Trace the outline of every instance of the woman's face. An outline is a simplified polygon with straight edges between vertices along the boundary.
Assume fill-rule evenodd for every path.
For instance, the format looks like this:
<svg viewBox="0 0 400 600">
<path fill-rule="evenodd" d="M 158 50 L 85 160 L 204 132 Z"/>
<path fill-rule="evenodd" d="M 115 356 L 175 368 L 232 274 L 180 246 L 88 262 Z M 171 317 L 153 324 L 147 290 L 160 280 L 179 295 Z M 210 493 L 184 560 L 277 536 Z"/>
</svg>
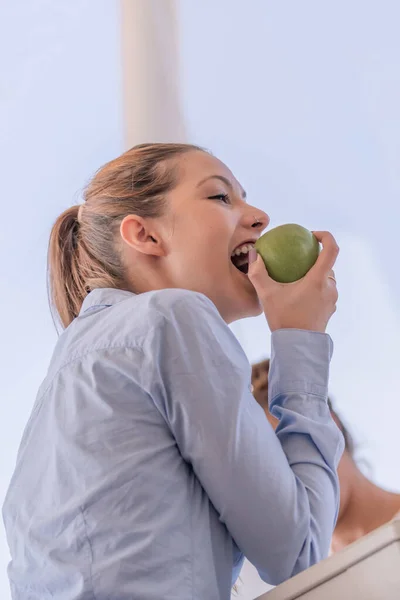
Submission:
<svg viewBox="0 0 400 600">
<path fill-rule="evenodd" d="M 241 255 L 242 271 L 237 268 L 232 261 L 232 253 L 241 246 L 254 244 L 269 221 L 269 217 L 262 211 L 247 204 L 244 190 L 227 167 L 222 162 L 206 153 L 199 151 L 193 151 L 180 157 L 178 164 L 179 183 L 168 196 L 169 208 L 166 215 L 161 218 L 161 224 L 164 228 L 163 235 L 166 251 L 162 264 L 171 286 L 201 292 L 211 299 L 217 307 L 224 320 L 228 323 L 241 318 L 260 314 L 261 308 L 255 289 L 246 275 L 247 267 L 247 257 L 246 248 Z"/>
</svg>

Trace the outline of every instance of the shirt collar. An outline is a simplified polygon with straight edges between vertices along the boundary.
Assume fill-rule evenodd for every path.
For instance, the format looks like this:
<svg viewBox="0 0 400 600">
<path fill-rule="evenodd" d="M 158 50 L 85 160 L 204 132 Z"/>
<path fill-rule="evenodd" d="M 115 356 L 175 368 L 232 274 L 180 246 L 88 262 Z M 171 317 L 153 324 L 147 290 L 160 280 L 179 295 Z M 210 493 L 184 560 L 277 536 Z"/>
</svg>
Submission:
<svg viewBox="0 0 400 600">
<path fill-rule="evenodd" d="M 135 295 L 131 292 L 124 290 L 109 288 L 97 288 L 90 292 L 84 299 L 79 315 L 80 316 L 89 310 L 97 308 L 109 307 Z"/>
</svg>

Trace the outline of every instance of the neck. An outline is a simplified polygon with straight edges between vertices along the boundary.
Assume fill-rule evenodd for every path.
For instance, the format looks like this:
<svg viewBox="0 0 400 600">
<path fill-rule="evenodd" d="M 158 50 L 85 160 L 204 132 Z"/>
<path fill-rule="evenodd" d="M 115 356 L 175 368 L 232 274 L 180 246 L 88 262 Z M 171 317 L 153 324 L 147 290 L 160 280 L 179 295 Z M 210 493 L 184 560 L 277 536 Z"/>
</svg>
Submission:
<svg viewBox="0 0 400 600">
<path fill-rule="evenodd" d="M 126 280 L 128 289 L 137 294 L 140 294 L 153 291 L 176 287 L 173 282 L 168 276 L 167 272 L 159 268 L 159 263 L 151 256 L 141 256 L 139 261 L 131 259 L 131 261 L 126 269 Z"/>
<path fill-rule="evenodd" d="M 389 521 L 400 511 L 400 494 L 396 494 L 380 488 L 365 477 L 358 469 L 353 462 L 352 472 L 347 474 L 350 482 L 347 497 L 342 503 L 337 524 L 332 539 L 332 550 L 336 552 Z"/>
</svg>

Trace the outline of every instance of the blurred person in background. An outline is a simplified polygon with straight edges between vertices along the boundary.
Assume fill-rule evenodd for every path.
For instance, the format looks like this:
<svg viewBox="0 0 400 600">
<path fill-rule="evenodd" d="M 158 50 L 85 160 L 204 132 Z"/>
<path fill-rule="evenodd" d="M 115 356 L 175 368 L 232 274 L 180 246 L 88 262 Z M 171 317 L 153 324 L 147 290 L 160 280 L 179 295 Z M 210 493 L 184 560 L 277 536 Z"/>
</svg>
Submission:
<svg viewBox="0 0 400 600">
<path fill-rule="evenodd" d="M 67 209 L 56 221 L 51 233 L 49 251 L 50 292 L 56 315 L 64 328 L 24 433 L 3 511 L 12 560 L 9 571 L 13 600 L 113 598 L 120 600 L 228 600 L 245 556 L 255 565 L 262 579 L 275 585 L 326 557 L 339 505 L 339 491 L 336 469 L 343 447 L 342 435 L 332 419 L 327 404 L 328 375 L 333 343 L 324 330 L 336 306 L 337 292 L 332 270 L 339 250 L 330 233 L 314 233 L 324 246 L 316 263 L 303 280 L 286 287 L 270 279 L 253 246 L 270 218 L 246 201 L 245 192 L 229 169 L 209 153 L 194 146 L 179 144 L 145 144 L 133 148 L 100 169 L 86 189 L 84 203 Z M 274 355 L 269 379 L 277 397 L 270 410 L 280 417 L 281 438 L 275 435 L 251 393 L 251 368 L 228 323 L 264 312 L 271 330 Z"/>
<path fill-rule="evenodd" d="M 342 432 L 345 440 L 345 450 L 339 463 L 338 471 L 340 486 L 340 508 L 337 523 L 333 534 L 331 548 L 334 553 L 338 551 L 396 517 L 400 511 L 400 495 L 381 488 L 368 479 L 361 471 L 355 459 L 355 446 L 351 435 L 332 405 L 331 399 L 327 400 L 333 418 Z M 252 388 L 254 397 L 264 410 L 268 420 L 274 429 L 279 432 L 279 420 L 270 413 L 268 406 L 268 380 L 270 365 L 270 360 L 266 359 L 252 366 Z"/>
</svg>

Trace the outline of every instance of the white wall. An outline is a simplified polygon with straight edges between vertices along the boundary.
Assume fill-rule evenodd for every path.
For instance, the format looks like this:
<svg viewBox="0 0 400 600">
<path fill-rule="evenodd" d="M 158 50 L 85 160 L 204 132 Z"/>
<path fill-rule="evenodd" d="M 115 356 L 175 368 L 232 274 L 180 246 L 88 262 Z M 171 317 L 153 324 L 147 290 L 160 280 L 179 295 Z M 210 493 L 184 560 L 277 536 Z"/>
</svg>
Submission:
<svg viewBox="0 0 400 600">
<path fill-rule="evenodd" d="M 122 151 L 121 87 L 118 3 L 107 0 L 73 0 L 32 2 L 28 0 L 3 0 L 0 4 L 0 137 L 1 207 L 2 225 L 0 229 L 1 272 L 0 281 L 1 300 L 0 323 L 1 338 L 0 451 L 0 499 L 1 503 L 12 472 L 20 437 L 35 398 L 37 388 L 45 374 L 56 336 L 47 306 L 45 261 L 49 230 L 53 221 L 62 210 L 79 199 L 79 192 L 92 172 L 102 164 Z M 9 589 L 5 571 L 9 556 L 1 527 L 0 542 L 0 599 L 9 599 Z"/>
</svg>

